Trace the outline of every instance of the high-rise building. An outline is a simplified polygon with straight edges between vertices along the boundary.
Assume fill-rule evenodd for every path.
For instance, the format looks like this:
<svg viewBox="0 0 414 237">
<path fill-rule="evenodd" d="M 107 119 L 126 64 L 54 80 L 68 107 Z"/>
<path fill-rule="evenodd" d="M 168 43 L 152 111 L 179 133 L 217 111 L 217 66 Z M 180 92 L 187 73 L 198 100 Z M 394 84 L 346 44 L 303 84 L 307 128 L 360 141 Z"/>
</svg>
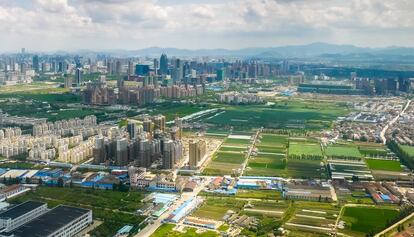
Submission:
<svg viewBox="0 0 414 237">
<path fill-rule="evenodd" d="M 183 122 L 182 118 L 179 118 L 178 115 L 175 119 L 175 125 L 178 129 L 177 134 L 177 139 L 181 139 L 182 137 L 182 125 L 183 127 L 182 122 Z"/>
<path fill-rule="evenodd" d="M 150 71 L 150 69 L 149 65 L 141 64 L 137 64 L 135 70 L 135 74 L 139 76 L 148 76 Z"/>
<path fill-rule="evenodd" d="M 206 142 L 203 140 L 193 140 L 189 142 L 189 164 L 191 168 L 195 168 L 203 158 L 205 156 L 206 150 Z"/>
<path fill-rule="evenodd" d="M 102 136 L 100 136 L 95 138 L 95 146 L 93 150 L 93 157 L 94 159 L 93 163 L 96 164 L 100 164 L 104 163 L 106 159 L 106 155 L 104 139 Z"/>
<path fill-rule="evenodd" d="M 225 79 L 225 69 L 219 69 L 218 71 L 217 69 L 216 77 L 217 81 L 224 81 Z"/>
<path fill-rule="evenodd" d="M 128 163 L 128 143 L 126 139 L 125 138 L 121 138 L 116 141 L 116 165 L 121 166 L 126 166 Z"/>
<path fill-rule="evenodd" d="M 117 75 L 121 75 L 122 71 L 122 65 L 120 61 L 118 61 L 120 60 L 116 61 L 115 67 L 115 71 Z"/>
<path fill-rule="evenodd" d="M 174 62 L 174 66 L 172 75 L 173 81 L 174 83 L 181 82 L 183 78 L 184 72 L 183 68 L 183 64 L 181 60 L 180 59 L 176 59 Z"/>
<path fill-rule="evenodd" d="M 83 85 L 83 72 L 81 68 L 76 68 L 75 75 L 75 81 L 77 86 L 79 86 Z"/>
<path fill-rule="evenodd" d="M 127 131 L 129 135 L 130 139 L 135 139 L 137 136 L 137 124 L 134 122 L 129 121 L 127 125 Z"/>
<path fill-rule="evenodd" d="M 64 78 L 64 87 L 67 88 L 71 88 L 72 86 L 72 76 L 70 75 L 66 74 Z"/>
<path fill-rule="evenodd" d="M 135 70 L 133 61 L 129 61 L 128 64 L 128 75 L 130 76 L 134 75 L 134 72 Z"/>
<path fill-rule="evenodd" d="M 158 75 L 159 67 L 159 63 L 158 59 L 154 59 L 153 62 L 153 66 L 155 75 Z"/>
<path fill-rule="evenodd" d="M 32 66 L 36 73 L 40 72 L 39 71 L 39 59 L 38 55 L 34 55 L 32 59 Z"/>
<path fill-rule="evenodd" d="M 145 118 L 143 121 L 143 129 L 145 132 L 152 133 L 154 125 L 152 121 L 148 118 Z"/>
<path fill-rule="evenodd" d="M 162 115 L 158 115 L 153 118 L 154 124 L 154 129 L 158 129 L 162 131 L 165 131 L 166 119 L 166 117 Z"/>
<path fill-rule="evenodd" d="M 168 59 L 166 54 L 162 54 L 160 58 L 160 63 L 159 74 L 162 75 L 167 75 L 168 73 Z"/>
</svg>

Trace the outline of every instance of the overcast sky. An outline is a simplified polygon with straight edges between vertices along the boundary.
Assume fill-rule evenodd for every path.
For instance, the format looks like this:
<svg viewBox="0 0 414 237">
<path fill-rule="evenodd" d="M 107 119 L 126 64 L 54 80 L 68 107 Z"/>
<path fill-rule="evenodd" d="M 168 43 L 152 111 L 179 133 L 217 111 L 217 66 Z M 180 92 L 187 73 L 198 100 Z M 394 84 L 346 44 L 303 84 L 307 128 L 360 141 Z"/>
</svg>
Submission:
<svg viewBox="0 0 414 237">
<path fill-rule="evenodd" d="M 184 48 L 227 48 L 232 49 L 248 47 L 260 47 L 303 44 L 315 42 L 323 42 L 339 44 L 353 44 L 359 46 L 381 47 L 394 45 L 401 46 L 414 46 L 414 0 L 203 0 L 0 0 L 0 51 L 18 51 L 23 46 L 29 51 L 43 51 L 89 49 L 138 49 L 154 46 Z"/>
</svg>

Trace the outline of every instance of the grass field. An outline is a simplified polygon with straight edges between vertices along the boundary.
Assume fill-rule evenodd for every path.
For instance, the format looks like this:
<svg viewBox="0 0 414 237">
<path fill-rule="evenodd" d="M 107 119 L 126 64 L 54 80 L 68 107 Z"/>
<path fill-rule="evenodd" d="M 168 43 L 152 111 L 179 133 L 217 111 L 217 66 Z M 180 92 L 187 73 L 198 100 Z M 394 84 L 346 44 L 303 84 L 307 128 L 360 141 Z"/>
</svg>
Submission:
<svg viewBox="0 0 414 237">
<path fill-rule="evenodd" d="M 307 156 L 318 157 L 323 158 L 323 155 L 319 144 L 318 143 L 298 142 L 289 142 L 289 147 L 288 151 L 289 157 L 293 156 L 302 157 Z"/>
<path fill-rule="evenodd" d="M 251 128 L 252 127 L 280 128 L 285 127 L 297 127 L 309 129 L 319 129 L 329 127 L 332 121 L 338 117 L 346 114 L 348 109 L 338 103 L 322 101 L 287 100 L 271 106 L 265 105 L 231 106 L 226 106 L 225 112 L 220 114 L 205 121 L 205 122 L 219 126 L 227 126 Z"/>
<path fill-rule="evenodd" d="M 362 157 L 362 155 L 356 146 L 352 145 L 332 145 L 334 146 L 330 146 L 326 147 L 325 152 L 326 156 L 330 158 L 341 159 L 341 158 L 348 159 L 361 159 Z"/>
<path fill-rule="evenodd" d="M 127 224 L 137 225 L 145 218 L 135 215 L 135 211 L 142 205 L 140 201 L 143 197 L 143 193 L 137 192 L 121 192 L 113 191 L 73 188 L 39 187 L 36 191 L 27 193 L 11 200 L 14 203 L 21 203 L 28 200 L 36 200 L 48 203 L 49 208 L 62 204 L 92 209 L 94 218 L 102 220 L 104 223 L 92 232 L 92 236 L 113 236 L 119 228 Z"/>
<path fill-rule="evenodd" d="M 176 231 L 173 230 L 175 226 L 174 224 L 163 224 L 150 236 L 153 237 L 214 237 L 219 236 L 216 232 L 210 231 L 206 231 L 202 233 L 197 233 L 195 228 L 186 228 L 186 232 L 184 233 Z"/>
<path fill-rule="evenodd" d="M 400 145 L 401 149 L 405 152 L 411 157 L 414 157 L 414 146 L 402 145 Z"/>
<path fill-rule="evenodd" d="M 219 150 L 220 151 L 222 151 L 227 152 L 225 151 L 232 152 L 243 152 L 247 150 L 246 148 L 240 147 L 235 147 L 222 145 Z"/>
<path fill-rule="evenodd" d="M 368 166 L 371 170 L 378 170 L 391 171 L 398 172 L 403 171 L 403 167 L 402 169 L 401 164 L 398 160 L 389 160 L 371 159 L 367 159 L 365 160 Z"/>
<path fill-rule="evenodd" d="M 343 214 L 341 218 L 345 223 L 345 228 L 344 232 L 353 236 L 366 236 L 366 234 L 374 234 L 378 232 L 387 227 L 390 222 L 398 216 L 398 210 L 388 208 L 372 207 L 345 207 Z"/>
<path fill-rule="evenodd" d="M 240 200 L 230 197 L 229 198 L 225 197 L 208 197 L 204 202 L 201 207 L 200 207 L 191 215 L 193 216 L 217 220 L 221 220 L 228 210 L 232 210 L 236 212 L 238 212 L 242 209 L 246 202 L 247 201 Z"/>
<path fill-rule="evenodd" d="M 245 175 L 256 176 L 285 176 L 286 160 L 284 156 L 278 155 L 259 155 L 255 157 L 251 157 L 250 156 L 248 165 L 246 168 Z"/>
</svg>

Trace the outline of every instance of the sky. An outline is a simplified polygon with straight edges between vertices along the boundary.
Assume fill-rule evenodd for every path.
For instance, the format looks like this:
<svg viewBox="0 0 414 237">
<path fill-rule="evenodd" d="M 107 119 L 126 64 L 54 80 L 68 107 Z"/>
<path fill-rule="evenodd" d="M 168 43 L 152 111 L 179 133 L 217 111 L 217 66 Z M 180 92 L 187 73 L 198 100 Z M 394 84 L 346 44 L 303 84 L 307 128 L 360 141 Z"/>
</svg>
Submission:
<svg viewBox="0 0 414 237">
<path fill-rule="evenodd" d="M 12 52 L 24 47 L 29 51 L 48 51 L 89 49 L 94 50 L 117 49 L 139 49 L 156 46 L 193 49 L 210 48 L 220 48 L 235 49 L 251 47 L 269 47 L 305 44 L 316 42 L 323 42 L 337 44 L 352 44 L 357 46 L 370 47 L 401 46 L 414 47 L 414 0 L 408 0 L 0 0 L 0 52 Z"/>
</svg>

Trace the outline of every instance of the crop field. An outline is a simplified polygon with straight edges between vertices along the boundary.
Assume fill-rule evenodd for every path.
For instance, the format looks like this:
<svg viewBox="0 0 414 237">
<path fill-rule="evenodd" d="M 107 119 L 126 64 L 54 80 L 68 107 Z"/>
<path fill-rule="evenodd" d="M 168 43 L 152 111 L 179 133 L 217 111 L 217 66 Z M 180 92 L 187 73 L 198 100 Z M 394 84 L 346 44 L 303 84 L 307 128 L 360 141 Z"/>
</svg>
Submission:
<svg viewBox="0 0 414 237">
<path fill-rule="evenodd" d="M 203 174 L 208 175 L 229 175 L 233 173 L 233 171 L 239 169 L 246 159 L 246 155 L 245 152 L 251 143 L 251 139 L 231 138 L 226 138 L 223 143 L 218 152 L 217 151 L 208 165 L 203 171 Z M 241 136 L 250 136 L 244 134 Z"/>
<path fill-rule="evenodd" d="M 239 169 L 246 158 L 246 155 L 240 152 L 226 152 L 218 151 L 214 156 L 212 160 L 204 170 L 203 173 L 206 175 L 227 175 L 232 174 L 233 170 Z"/>
<path fill-rule="evenodd" d="M 254 176 L 285 176 L 286 172 L 285 170 L 286 166 L 286 160 L 284 156 L 285 155 L 272 155 L 268 154 L 264 155 L 259 154 L 257 157 L 250 156 L 248 165 L 246 168 L 245 175 Z"/>
<path fill-rule="evenodd" d="M 246 146 L 250 144 L 250 139 L 243 139 L 231 138 L 227 138 L 224 142 L 225 145 L 242 145 Z"/>
<path fill-rule="evenodd" d="M 348 109 L 344 106 L 340 106 L 339 103 L 334 103 L 322 101 L 313 101 L 288 100 L 272 105 L 259 105 L 237 106 L 226 106 L 224 113 L 206 120 L 205 122 L 219 126 L 223 126 L 244 127 L 249 128 L 256 127 L 279 128 L 288 126 L 305 128 L 308 129 L 319 129 L 329 127 L 332 121 L 338 117 L 346 114 Z"/>
<path fill-rule="evenodd" d="M 260 216 L 271 217 L 276 218 L 280 220 L 283 216 L 285 212 L 288 208 L 288 203 L 283 201 L 279 202 L 264 202 L 254 201 L 249 203 L 251 204 L 243 209 L 243 213 L 244 213 L 250 216 Z"/>
<path fill-rule="evenodd" d="M 203 203 L 192 215 L 193 216 L 203 218 L 211 219 L 221 221 L 224 216 L 228 210 L 232 210 L 233 211 L 238 212 L 242 209 L 246 202 L 247 201 L 239 200 L 234 198 L 218 197 L 208 197 Z"/>
<path fill-rule="evenodd" d="M 339 208 L 331 205 L 332 204 L 315 203 L 301 202 L 297 202 L 294 207 L 295 209 L 290 219 L 286 222 L 284 226 L 289 229 L 315 233 L 327 233 L 331 232 L 333 226 L 334 226 L 339 214 L 340 210 Z"/>
<path fill-rule="evenodd" d="M 254 199 L 273 200 L 281 200 L 282 198 L 281 192 L 277 190 L 238 190 L 238 192 L 236 194 L 236 198 L 247 198 Z"/>
<path fill-rule="evenodd" d="M 196 233 L 197 228 L 186 228 L 185 231 L 186 232 L 174 231 L 175 224 L 163 224 L 150 236 L 153 237 L 214 237 L 219 236 L 216 232 L 212 231 L 206 231 L 201 233 L 197 232 Z"/>
<path fill-rule="evenodd" d="M 371 170 L 380 170 L 387 171 L 398 172 L 403 171 L 403 167 L 402 169 L 401 164 L 398 160 L 391 160 L 373 159 L 367 159 L 365 160 L 368 166 Z"/>
<path fill-rule="evenodd" d="M 220 151 L 227 152 L 225 151 L 230 152 L 243 152 L 247 150 L 246 148 L 240 147 L 230 146 L 222 145 L 219 150 Z"/>
<path fill-rule="evenodd" d="M 363 180 L 372 179 L 373 179 L 373 177 L 370 170 L 368 169 L 367 165 L 363 162 L 356 161 L 336 160 L 330 160 L 328 161 L 331 178 L 339 178 L 343 177 L 347 179 L 352 179 L 353 176 L 356 176 Z"/>
<path fill-rule="evenodd" d="M 217 152 L 214 159 L 214 162 L 218 162 L 236 164 L 241 164 L 243 163 L 245 159 L 245 155 L 241 153 L 227 152 Z"/>
<path fill-rule="evenodd" d="M 329 146 L 325 148 L 325 153 L 328 158 L 341 159 L 356 159 L 358 160 L 362 159 L 362 155 L 356 146 L 352 145 L 332 145 L 334 146 Z"/>
<path fill-rule="evenodd" d="M 288 137 L 279 135 L 267 134 L 262 134 L 261 136 L 260 143 L 256 144 L 256 148 L 259 150 L 257 156 L 250 156 L 248 164 L 245 171 L 245 175 L 254 176 L 286 176 L 286 148 Z"/>
<path fill-rule="evenodd" d="M 402 145 L 400 145 L 401 149 L 408 154 L 409 157 L 414 157 L 414 146 Z"/>
<path fill-rule="evenodd" d="M 389 222 L 393 220 L 398 216 L 399 212 L 398 210 L 389 208 L 371 207 L 344 207 L 343 213 L 340 219 L 345 222 L 345 229 L 342 231 L 346 234 L 353 236 L 366 236 L 367 233 L 372 235 L 380 231 L 386 227 Z"/>
<path fill-rule="evenodd" d="M 361 154 L 366 157 L 386 157 L 388 156 L 389 152 L 386 146 L 382 144 L 378 143 L 358 142 L 354 143 L 356 144 Z"/>
<path fill-rule="evenodd" d="M 289 143 L 289 147 L 288 151 L 289 157 L 295 157 L 299 158 L 312 157 L 312 159 L 322 159 L 323 155 L 319 143 L 315 143 L 295 141 L 290 141 Z"/>
<path fill-rule="evenodd" d="M 296 159 L 295 159 L 288 159 L 287 164 L 287 169 L 288 177 L 301 178 L 327 178 L 326 169 L 324 164 L 323 161 L 319 160 Z"/>
</svg>

